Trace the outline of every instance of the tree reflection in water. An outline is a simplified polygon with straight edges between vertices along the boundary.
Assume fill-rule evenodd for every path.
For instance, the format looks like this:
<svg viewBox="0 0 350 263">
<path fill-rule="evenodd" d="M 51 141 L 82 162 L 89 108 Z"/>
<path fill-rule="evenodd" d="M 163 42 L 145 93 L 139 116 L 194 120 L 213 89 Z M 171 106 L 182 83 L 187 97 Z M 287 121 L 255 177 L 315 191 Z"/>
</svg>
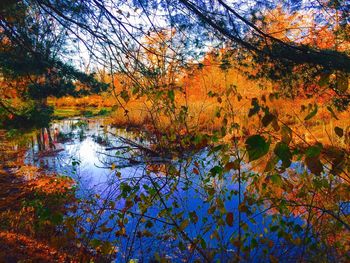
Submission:
<svg viewBox="0 0 350 263">
<path fill-rule="evenodd" d="M 48 168 L 70 176 L 76 181 L 79 201 L 72 209 L 70 223 L 78 234 L 81 244 L 85 247 L 92 247 L 108 257 L 127 262 L 132 259 L 144 261 L 163 258 L 175 261 L 202 259 L 210 261 L 218 259 L 224 262 L 239 259 L 250 262 L 312 260 L 326 257 L 330 260 L 336 259 L 341 255 L 346 255 L 349 242 L 348 213 L 344 205 L 349 199 L 349 188 L 342 181 L 330 176 L 317 176 L 310 174 L 304 166 L 299 163 L 295 163 L 283 173 L 268 175 L 258 172 L 265 167 L 264 161 L 254 167 L 243 163 L 240 149 L 234 148 L 215 152 L 208 148 L 177 158 L 161 160 L 144 152 L 151 144 L 137 141 L 137 134 L 116 129 L 101 124 L 101 120 L 92 120 L 83 128 L 87 138 L 81 141 L 77 137 L 80 131 L 75 131 L 75 138 L 62 144 L 64 151 L 58 153 L 56 157 L 45 157 Z M 96 140 L 97 136 L 102 136 L 109 142 L 108 146 Z M 66 131 L 65 122 L 54 124 Z M 223 166 L 225 162 L 230 164 Z"/>
</svg>

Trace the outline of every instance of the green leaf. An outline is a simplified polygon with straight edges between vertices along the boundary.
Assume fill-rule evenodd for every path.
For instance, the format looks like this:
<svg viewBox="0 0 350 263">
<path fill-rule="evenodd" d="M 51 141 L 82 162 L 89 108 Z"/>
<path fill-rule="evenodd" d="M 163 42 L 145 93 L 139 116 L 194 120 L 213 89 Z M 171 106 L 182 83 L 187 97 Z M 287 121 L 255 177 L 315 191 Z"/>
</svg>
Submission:
<svg viewBox="0 0 350 263">
<path fill-rule="evenodd" d="M 94 248 L 96 248 L 100 246 L 102 242 L 100 240 L 96 239 L 93 239 L 90 241 L 90 245 Z"/>
<path fill-rule="evenodd" d="M 278 142 L 275 147 L 274 152 L 279 158 L 282 162 L 283 167 L 287 168 L 288 167 L 291 165 L 292 154 L 287 144 L 283 142 Z"/>
<path fill-rule="evenodd" d="M 171 89 L 170 91 L 169 89 L 167 94 L 169 99 L 173 102 L 175 99 L 175 95 L 174 90 Z"/>
<path fill-rule="evenodd" d="M 126 90 L 122 90 L 120 93 L 120 95 L 125 102 L 128 102 L 130 98 L 128 92 Z"/>
<path fill-rule="evenodd" d="M 181 241 L 180 241 L 178 245 L 179 249 L 182 251 L 184 251 L 186 248 L 185 244 Z M 160 260 L 157 261 L 160 262 Z"/>
<path fill-rule="evenodd" d="M 132 94 L 134 95 L 138 93 L 140 89 L 139 88 L 138 86 L 134 86 L 132 90 Z"/>
<path fill-rule="evenodd" d="M 270 178 L 273 183 L 279 186 L 283 186 L 281 185 L 283 184 L 281 176 L 278 174 L 272 174 Z"/>
<path fill-rule="evenodd" d="M 305 155 L 310 158 L 316 157 L 320 155 L 321 152 L 323 147 L 321 143 L 317 143 L 319 144 L 316 144 L 312 146 L 311 146 L 306 150 Z"/>
<path fill-rule="evenodd" d="M 215 166 L 210 170 L 210 174 L 211 172 L 213 176 L 218 175 L 216 174 L 221 174 L 223 172 L 223 168 L 220 166 Z"/>
<path fill-rule="evenodd" d="M 337 136 L 342 137 L 343 137 L 344 133 L 343 129 L 339 127 L 335 127 L 334 130 Z"/>
<path fill-rule="evenodd" d="M 63 222 L 63 215 L 61 213 L 57 212 L 55 213 L 53 213 L 51 217 L 51 220 L 50 221 L 55 225 L 57 225 Z"/>
<path fill-rule="evenodd" d="M 264 172 L 268 172 L 272 171 L 278 162 L 279 158 L 275 157 L 277 156 L 272 156 L 268 161 L 264 170 Z"/>
<path fill-rule="evenodd" d="M 207 247 L 207 245 L 204 239 L 202 237 L 200 240 L 201 247 L 204 249 L 208 248 Z"/>
<path fill-rule="evenodd" d="M 276 232 L 279 228 L 279 226 L 277 225 L 273 225 L 275 226 L 271 226 L 270 229 L 271 232 Z"/>
<path fill-rule="evenodd" d="M 307 121 L 305 120 L 309 120 L 317 114 L 318 110 L 318 106 L 316 103 L 314 106 L 314 109 L 306 116 L 304 120 Z"/>
<path fill-rule="evenodd" d="M 251 241 L 250 248 L 251 246 L 251 250 L 252 249 L 258 246 L 258 243 L 256 239 L 254 237 Z"/>
<path fill-rule="evenodd" d="M 245 141 L 247 152 L 248 152 L 249 162 L 256 160 L 268 153 L 269 148 L 269 144 L 270 143 L 266 142 L 265 138 L 259 135 L 254 135 L 249 137 L 248 137 L 246 141 Z"/>
</svg>

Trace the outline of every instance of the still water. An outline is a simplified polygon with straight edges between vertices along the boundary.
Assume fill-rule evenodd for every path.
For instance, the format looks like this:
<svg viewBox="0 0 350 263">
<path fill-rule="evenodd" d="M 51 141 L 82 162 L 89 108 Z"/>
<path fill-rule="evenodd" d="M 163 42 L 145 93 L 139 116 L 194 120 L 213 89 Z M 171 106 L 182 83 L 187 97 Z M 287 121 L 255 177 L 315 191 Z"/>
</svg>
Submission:
<svg viewBox="0 0 350 263">
<path fill-rule="evenodd" d="M 56 149 L 52 155 L 39 154 L 37 144 L 27 152 L 26 162 L 74 179 L 76 183 L 77 195 L 83 205 L 72 216 L 81 216 L 81 242 L 85 245 L 102 248 L 117 262 L 146 262 L 161 258 L 176 262 L 190 262 L 203 259 L 203 255 L 207 255 L 207 259 L 224 262 L 230 262 L 239 249 L 242 256 L 241 260 L 249 262 L 263 262 L 271 260 L 268 255 L 272 254 L 284 262 L 294 262 L 301 252 L 300 248 L 285 240 L 278 232 L 270 231 L 270 227 L 281 220 L 289 227 L 302 226 L 305 222 L 300 218 L 273 213 L 263 204 L 250 204 L 249 212 L 239 209 L 239 195 L 243 198 L 248 193 L 244 190 L 249 179 L 242 181 L 240 195 L 237 179 L 228 174 L 218 178 L 208 176 L 210 170 L 220 161 L 214 154 L 209 156 L 206 149 L 181 159 L 168 159 L 150 158 L 136 146 L 148 148 L 152 145 L 142 139 L 142 134 L 112 127 L 103 119 L 67 119 L 53 123 L 51 129 L 55 142 Z M 292 238 L 305 237 L 304 232 L 290 234 Z M 244 173 L 249 174 L 250 166 L 243 166 Z M 302 169 L 298 164 L 294 164 L 294 169 Z M 255 240 L 265 240 L 257 245 Z M 227 214 L 233 215 L 227 220 Z"/>
</svg>

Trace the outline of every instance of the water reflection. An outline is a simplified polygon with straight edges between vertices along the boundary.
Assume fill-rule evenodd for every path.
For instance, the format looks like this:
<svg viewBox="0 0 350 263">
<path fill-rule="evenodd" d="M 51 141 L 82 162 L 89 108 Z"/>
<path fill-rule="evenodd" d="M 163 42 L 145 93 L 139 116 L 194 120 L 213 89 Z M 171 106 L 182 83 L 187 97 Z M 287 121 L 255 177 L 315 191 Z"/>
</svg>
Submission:
<svg viewBox="0 0 350 263">
<path fill-rule="evenodd" d="M 252 173 L 247 165 L 242 167 L 243 180 L 239 179 L 236 174 L 226 173 L 215 175 L 210 170 L 220 162 L 220 157 L 213 155 L 209 156 L 205 150 L 181 160 L 166 160 L 163 164 L 158 158 L 150 158 L 134 145 L 125 143 L 129 140 L 147 148 L 150 144 L 139 139 L 139 134 L 111 127 L 102 119 L 71 119 L 54 123 L 50 129 L 57 130 L 66 135 L 65 139 L 56 143 L 56 148 L 53 154 L 41 154 L 36 146 L 27 152 L 26 162 L 72 177 L 77 183 L 77 196 L 82 199 L 80 205 L 72 216 L 77 216 L 82 244 L 99 249 L 117 262 L 127 262 L 132 259 L 148 262 L 153 259 L 168 259 L 174 262 L 201 260 L 227 262 L 240 260 L 250 262 L 274 261 L 293 262 L 297 260 L 312 258 L 322 249 L 323 243 L 317 244 L 318 240 L 299 213 L 288 215 L 272 209 L 270 202 L 257 201 L 258 187 L 254 188 L 254 179 L 260 187 L 263 181 Z M 301 246 L 302 240 L 308 240 L 308 245 L 315 244 L 314 251 L 305 251 L 306 243 Z M 294 163 L 292 169 L 297 173 L 302 173 L 306 169 Z M 272 194 L 278 188 L 270 188 Z M 241 193 L 238 189 L 241 181 Z M 330 258 L 334 254 L 327 252 Z M 249 181 L 250 187 L 245 190 Z"/>
</svg>

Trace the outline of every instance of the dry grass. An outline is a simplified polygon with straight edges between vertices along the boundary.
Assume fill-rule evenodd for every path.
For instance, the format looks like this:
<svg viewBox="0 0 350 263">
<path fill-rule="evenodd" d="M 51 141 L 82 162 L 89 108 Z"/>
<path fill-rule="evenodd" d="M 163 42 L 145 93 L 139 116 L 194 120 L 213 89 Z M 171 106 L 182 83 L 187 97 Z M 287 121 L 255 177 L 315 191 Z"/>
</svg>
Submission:
<svg viewBox="0 0 350 263">
<path fill-rule="evenodd" d="M 49 102 L 50 105 L 53 105 L 58 108 L 71 107 L 83 108 L 84 107 L 95 107 L 99 108 L 106 107 L 112 107 L 116 104 L 116 100 L 111 96 L 108 94 L 102 94 L 100 95 L 92 95 L 79 98 L 72 97 L 70 96 L 59 98 L 49 98 L 48 102 Z"/>
<path fill-rule="evenodd" d="M 350 121 L 350 112 L 345 112 L 337 113 L 338 120 L 332 117 L 331 113 L 326 109 L 326 105 L 319 104 L 319 109 L 316 115 L 311 119 L 306 121 L 304 120 L 308 113 L 308 110 L 301 111 L 302 105 L 306 105 L 315 103 L 314 99 L 279 99 L 265 102 L 272 113 L 278 113 L 279 125 L 287 124 L 293 131 L 295 142 L 299 143 L 304 142 L 313 143 L 320 142 L 326 145 L 339 145 L 346 146 L 348 138 L 344 136 L 341 138 L 335 134 L 334 128 L 339 127 L 343 129 L 345 134 L 349 132 Z M 178 95 L 177 94 L 176 101 L 177 110 L 184 106 L 188 106 L 188 114 L 186 119 L 186 129 L 191 132 L 199 132 L 212 133 L 220 130 L 223 125 L 223 116 L 225 112 L 231 114 L 228 123 L 229 125 L 235 122 L 239 124 L 241 128 L 230 136 L 242 137 L 261 131 L 262 127 L 261 118 L 265 115 L 261 110 L 259 114 L 252 117 L 248 117 L 248 113 L 251 106 L 251 97 L 245 97 L 239 101 L 232 96 L 220 103 L 214 98 L 196 99 L 192 98 L 190 102 Z M 167 131 L 174 125 L 171 116 L 165 114 L 152 112 L 151 104 L 141 99 L 138 100 L 134 99 L 125 104 L 124 108 L 120 107 L 112 114 L 111 118 L 114 125 L 121 127 L 137 127 L 145 129 L 157 129 L 161 131 Z M 220 118 L 216 116 L 217 111 L 221 107 L 223 108 Z M 254 94 L 257 97 L 267 93 L 263 91 L 259 94 L 258 92 Z M 275 136 L 280 136 L 278 132 L 274 132 Z M 178 127 L 178 132 L 185 127 Z M 232 107 L 228 108 L 228 100 Z M 273 131 L 272 127 L 268 127 L 268 130 Z"/>
</svg>

